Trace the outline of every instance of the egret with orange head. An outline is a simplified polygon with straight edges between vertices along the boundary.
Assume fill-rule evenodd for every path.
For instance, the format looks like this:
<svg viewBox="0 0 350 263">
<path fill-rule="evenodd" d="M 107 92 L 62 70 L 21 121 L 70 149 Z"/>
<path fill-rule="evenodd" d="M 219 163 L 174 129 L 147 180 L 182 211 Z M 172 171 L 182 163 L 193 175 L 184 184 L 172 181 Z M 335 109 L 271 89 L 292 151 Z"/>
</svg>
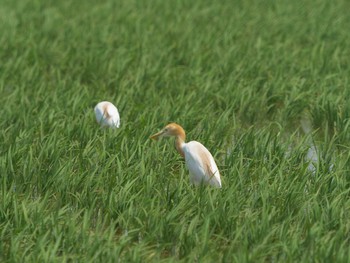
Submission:
<svg viewBox="0 0 350 263">
<path fill-rule="evenodd" d="M 190 174 L 190 180 L 194 185 L 207 184 L 216 187 L 221 188 L 221 183 L 220 174 L 216 164 L 213 157 L 206 147 L 200 143 L 196 141 L 185 142 L 186 136 L 184 129 L 179 125 L 175 123 L 170 123 L 164 127 L 161 131 L 155 134 L 150 137 L 151 139 L 155 139 L 163 137 L 175 137 L 175 146 L 180 155 L 185 158 L 186 165 L 189 170 Z"/>
</svg>

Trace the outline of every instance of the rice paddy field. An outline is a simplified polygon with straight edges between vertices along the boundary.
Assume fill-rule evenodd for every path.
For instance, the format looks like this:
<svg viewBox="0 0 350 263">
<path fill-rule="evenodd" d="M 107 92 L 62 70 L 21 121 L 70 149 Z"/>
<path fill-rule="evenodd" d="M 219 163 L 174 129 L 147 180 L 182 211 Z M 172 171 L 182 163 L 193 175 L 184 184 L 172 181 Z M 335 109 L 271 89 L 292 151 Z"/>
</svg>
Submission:
<svg viewBox="0 0 350 263">
<path fill-rule="evenodd" d="M 348 262 L 350 257 L 350 102 L 350 33 L 350 2 L 346 0 L 325 1 L 221 0 L 164 1 L 112 0 L 71 0 L 59 1 L 1 0 L 0 8 L 0 262 Z M 174 149 L 173 140 L 152 141 L 148 137 L 170 122 L 178 122 L 186 130 L 188 140 L 197 140 L 204 144 L 214 156 L 222 177 L 222 189 L 191 186 L 184 160 Z M 119 108 L 122 126 L 118 129 L 101 129 L 95 121 L 93 107 L 101 100 L 111 101 Z"/>
</svg>

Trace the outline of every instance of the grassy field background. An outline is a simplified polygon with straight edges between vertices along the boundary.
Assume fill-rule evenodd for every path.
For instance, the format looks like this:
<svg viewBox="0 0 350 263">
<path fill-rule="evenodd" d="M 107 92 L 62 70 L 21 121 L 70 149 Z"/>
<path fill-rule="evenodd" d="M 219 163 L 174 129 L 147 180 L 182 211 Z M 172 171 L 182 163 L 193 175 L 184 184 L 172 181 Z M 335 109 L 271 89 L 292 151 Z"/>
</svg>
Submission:
<svg viewBox="0 0 350 263">
<path fill-rule="evenodd" d="M 1 0 L 0 5 L 0 189 L 0 262 L 314 262 L 347 262 L 350 256 L 349 144 L 350 134 L 349 78 L 350 74 L 350 2 L 345 0 L 325 1 L 220 0 L 166 1 L 109 0 L 93 1 L 73 0 L 57 1 Z M 195 188 L 189 184 L 188 172 L 181 157 L 177 154 L 171 140 L 152 142 L 148 137 L 171 121 L 179 122 L 186 129 L 188 139 L 201 141 L 214 155 L 222 175 L 223 189 Z M 121 128 L 117 130 L 100 129 L 94 120 L 93 105 L 102 100 L 109 100 L 117 106 L 121 115 Z M 317 147 L 318 160 L 313 173 L 309 168 L 307 153 L 312 146 Z M 312 133 L 302 132 L 301 120 L 311 123 Z"/>
</svg>

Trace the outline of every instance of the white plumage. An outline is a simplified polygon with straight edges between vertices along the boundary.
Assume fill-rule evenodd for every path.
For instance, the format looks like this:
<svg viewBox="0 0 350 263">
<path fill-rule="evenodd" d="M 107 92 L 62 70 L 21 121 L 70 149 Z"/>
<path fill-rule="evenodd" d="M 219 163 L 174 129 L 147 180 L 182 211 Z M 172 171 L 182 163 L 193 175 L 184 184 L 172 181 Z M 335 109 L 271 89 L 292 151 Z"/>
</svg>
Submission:
<svg viewBox="0 0 350 263">
<path fill-rule="evenodd" d="M 106 101 L 102 101 L 97 104 L 94 109 L 97 122 L 103 127 L 108 126 L 106 127 L 119 128 L 120 124 L 120 118 L 118 110 L 111 102 Z"/>
<path fill-rule="evenodd" d="M 193 184 L 198 185 L 202 183 L 209 184 L 216 187 L 221 187 L 221 183 L 220 174 L 216 164 L 213 157 L 206 147 L 200 143 L 196 141 L 191 141 L 187 143 L 184 143 L 182 148 L 185 156 L 186 165 L 189 170 L 190 174 L 190 180 Z"/>
</svg>

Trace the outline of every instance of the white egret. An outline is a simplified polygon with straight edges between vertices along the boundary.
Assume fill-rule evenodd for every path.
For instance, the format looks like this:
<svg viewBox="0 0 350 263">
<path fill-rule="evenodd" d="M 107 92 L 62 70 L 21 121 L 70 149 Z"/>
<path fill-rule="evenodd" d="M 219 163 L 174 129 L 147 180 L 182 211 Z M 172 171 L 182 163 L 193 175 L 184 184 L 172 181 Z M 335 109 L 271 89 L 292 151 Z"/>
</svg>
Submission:
<svg viewBox="0 0 350 263">
<path fill-rule="evenodd" d="M 120 118 L 118 110 L 111 102 L 106 101 L 102 101 L 97 104 L 94 109 L 97 122 L 103 127 L 106 126 L 114 128 L 119 128 L 120 124 Z"/>
<path fill-rule="evenodd" d="M 206 147 L 200 143 L 196 141 L 192 141 L 185 143 L 186 134 L 183 128 L 179 125 L 175 123 L 170 123 L 164 127 L 161 131 L 155 134 L 150 137 L 152 139 L 158 139 L 156 138 L 175 136 L 175 146 L 180 155 L 185 158 L 186 165 L 190 173 L 190 179 L 191 183 L 195 185 L 206 184 L 220 188 L 221 188 L 221 183 L 220 174 L 216 164 L 213 157 Z"/>
</svg>

